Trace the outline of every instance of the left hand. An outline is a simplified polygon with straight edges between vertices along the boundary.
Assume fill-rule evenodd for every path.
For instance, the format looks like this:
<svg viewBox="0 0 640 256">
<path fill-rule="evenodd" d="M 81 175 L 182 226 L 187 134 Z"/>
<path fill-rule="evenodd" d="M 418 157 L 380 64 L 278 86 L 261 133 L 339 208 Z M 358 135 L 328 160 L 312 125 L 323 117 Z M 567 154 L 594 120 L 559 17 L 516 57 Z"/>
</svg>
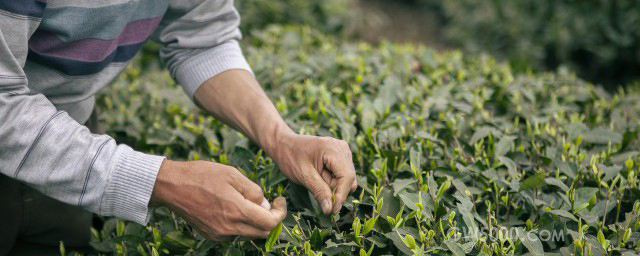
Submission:
<svg viewBox="0 0 640 256">
<path fill-rule="evenodd" d="M 355 191 L 357 184 L 355 170 L 349 145 L 344 141 L 328 137 L 321 137 L 305 135 L 300 135 L 290 132 L 278 137 L 278 142 L 269 154 L 279 166 L 284 176 L 290 180 L 307 188 L 314 196 L 325 214 L 338 214 L 349 193 Z M 332 200 L 332 192 L 335 188 L 335 201 Z"/>
</svg>

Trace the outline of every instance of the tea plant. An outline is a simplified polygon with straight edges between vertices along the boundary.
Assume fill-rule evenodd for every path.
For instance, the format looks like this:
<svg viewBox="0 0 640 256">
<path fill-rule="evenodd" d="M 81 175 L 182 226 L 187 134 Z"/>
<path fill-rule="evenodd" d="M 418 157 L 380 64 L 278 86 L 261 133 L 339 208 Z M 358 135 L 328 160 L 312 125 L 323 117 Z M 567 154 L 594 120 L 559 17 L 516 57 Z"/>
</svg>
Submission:
<svg viewBox="0 0 640 256">
<path fill-rule="evenodd" d="M 285 180 L 274 163 L 255 145 L 238 133 L 199 111 L 172 81 L 166 72 L 134 65 L 97 99 L 101 121 L 117 140 L 144 151 L 184 160 L 202 159 L 233 165 L 261 186 L 269 199 L 283 194 L 288 200 L 288 216 L 267 240 L 216 242 L 206 241 L 181 218 L 165 208 L 156 208 L 148 227 L 109 218 L 101 230 L 93 230 L 92 246 L 104 254 L 185 255 L 354 255 L 410 254 L 419 255 L 544 255 L 546 251 L 566 255 L 637 255 L 640 251 L 640 195 L 638 175 L 639 146 L 640 94 L 634 91 L 621 91 L 611 95 L 566 73 L 514 74 L 509 67 L 486 56 L 466 56 L 457 51 L 438 53 L 430 49 L 414 45 L 342 43 L 309 28 L 275 26 L 253 34 L 245 44 L 245 53 L 257 77 L 286 121 L 299 133 L 332 136 L 346 140 L 350 145 L 358 174 L 359 189 L 350 196 L 340 214 L 326 217 L 306 190 Z"/>
</svg>

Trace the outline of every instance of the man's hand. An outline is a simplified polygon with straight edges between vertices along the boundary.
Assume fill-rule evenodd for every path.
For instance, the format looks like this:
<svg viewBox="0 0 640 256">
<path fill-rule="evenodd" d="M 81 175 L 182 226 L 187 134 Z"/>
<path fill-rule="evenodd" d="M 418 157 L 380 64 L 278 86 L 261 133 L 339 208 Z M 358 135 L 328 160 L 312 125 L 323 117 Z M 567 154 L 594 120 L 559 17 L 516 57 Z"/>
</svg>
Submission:
<svg viewBox="0 0 640 256">
<path fill-rule="evenodd" d="M 165 160 L 158 174 L 151 200 L 153 204 L 165 205 L 181 215 L 188 222 L 198 230 L 208 239 L 216 241 L 228 240 L 236 236 L 241 236 L 247 238 L 266 238 L 271 230 L 286 217 L 286 201 L 281 197 L 275 199 L 272 207 L 263 196 L 262 189 L 239 172 L 233 167 L 204 161 L 180 162 Z"/>
<path fill-rule="evenodd" d="M 198 88 L 194 95 L 194 99 L 198 105 L 220 120 L 236 129 L 261 146 L 276 162 L 287 178 L 296 183 L 303 185 L 312 192 L 322 207 L 325 214 L 336 213 L 341 209 L 349 191 L 356 189 L 355 174 L 351 153 L 348 146 L 345 142 L 330 138 L 297 135 L 289 128 L 251 73 L 241 70 L 230 70 L 219 74 L 208 80 Z M 332 199 L 332 192 L 335 188 L 335 203 Z"/>
<path fill-rule="evenodd" d="M 357 184 L 355 177 L 355 170 L 349 145 L 344 141 L 328 137 L 322 137 L 299 135 L 292 132 L 287 132 L 278 136 L 277 142 L 268 153 L 275 161 L 288 179 L 309 189 L 322 208 L 325 214 L 338 214 L 349 193 L 355 191 Z M 332 191 L 335 191 L 335 201 L 332 200 Z"/>
</svg>

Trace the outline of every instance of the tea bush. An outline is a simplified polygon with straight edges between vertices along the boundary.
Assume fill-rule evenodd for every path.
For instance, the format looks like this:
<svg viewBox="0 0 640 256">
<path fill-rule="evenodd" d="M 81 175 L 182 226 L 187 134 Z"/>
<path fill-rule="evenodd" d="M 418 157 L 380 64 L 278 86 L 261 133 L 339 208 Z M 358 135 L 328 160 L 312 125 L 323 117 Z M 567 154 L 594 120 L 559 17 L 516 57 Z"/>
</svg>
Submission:
<svg viewBox="0 0 640 256">
<path fill-rule="evenodd" d="M 324 216 L 308 191 L 285 180 L 271 160 L 254 144 L 238 133 L 200 112 L 162 70 L 142 70 L 134 64 L 98 98 L 100 120 L 117 140 L 144 151 L 184 160 L 202 159 L 233 165 L 263 187 L 266 198 L 284 195 L 288 201 L 288 215 L 278 233 L 268 240 L 217 242 L 206 241 L 179 217 L 165 208 L 156 208 L 148 227 L 109 218 L 101 230 L 92 230 L 92 244 L 97 251 L 107 254 L 174 255 L 257 255 L 380 255 L 384 254 L 449 255 L 544 255 L 547 251 L 561 255 L 637 255 L 640 251 L 640 194 L 638 182 L 640 93 L 620 91 L 613 96 L 567 73 L 514 74 L 510 67 L 486 56 L 464 55 L 457 51 L 439 53 L 421 46 L 389 44 L 343 43 L 309 28 L 275 26 L 253 34 L 244 51 L 259 80 L 281 114 L 293 129 L 301 133 L 334 136 L 350 143 L 360 185 L 337 216 Z"/>
</svg>

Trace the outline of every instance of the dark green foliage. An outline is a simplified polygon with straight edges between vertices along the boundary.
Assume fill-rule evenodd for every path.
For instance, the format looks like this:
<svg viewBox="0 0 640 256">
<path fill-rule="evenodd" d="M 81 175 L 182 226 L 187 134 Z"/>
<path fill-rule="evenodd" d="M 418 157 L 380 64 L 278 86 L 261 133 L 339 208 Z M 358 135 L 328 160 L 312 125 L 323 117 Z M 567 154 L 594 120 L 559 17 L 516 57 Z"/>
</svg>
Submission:
<svg viewBox="0 0 640 256">
<path fill-rule="evenodd" d="M 270 0 L 235 0 L 236 6 L 242 17 L 241 29 L 245 34 L 255 29 L 260 29 L 273 24 L 289 24 L 308 25 L 328 33 L 338 33 L 343 29 L 348 20 L 349 16 L 353 14 L 352 6 L 353 2 L 350 0 L 280 0 L 276 1 Z"/>
<path fill-rule="evenodd" d="M 281 194 L 288 199 L 288 216 L 283 223 L 280 237 L 270 249 L 270 254 L 341 255 L 421 254 L 438 255 L 539 255 L 550 252 L 604 255 L 606 251 L 614 254 L 637 255 L 640 244 L 640 194 L 638 177 L 640 106 L 640 94 L 620 92 L 611 95 L 566 73 L 514 74 L 510 67 L 486 56 L 464 55 L 457 51 L 442 53 L 413 45 L 341 43 L 315 30 L 295 27 L 272 27 L 253 34 L 244 50 L 259 80 L 282 115 L 292 128 L 300 133 L 333 136 L 346 140 L 350 145 L 358 174 L 359 187 L 338 216 L 324 216 L 307 191 L 286 181 L 269 158 L 247 139 L 210 117 L 205 117 L 180 91 L 165 72 L 152 69 L 143 71 L 135 64 L 98 98 L 102 122 L 117 140 L 144 151 L 187 160 L 200 159 L 233 164 L 262 186 L 270 200 Z M 148 227 L 109 219 L 103 230 L 94 232 L 94 247 L 103 253 L 212 255 L 265 254 L 265 240 L 217 243 L 205 241 L 180 218 L 165 208 L 157 208 Z M 464 234 L 464 229 L 481 229 L 480 235 Z M 546 240 L 546 232 L 557 236 Z"/>
<path fill-rule="evenodd" d="M 453 0 L 449 1 L 429 0 L 418 0 L 441 12 L 443 20 L 443 31 L 452 47 L 461 47 L 471 51 L 485 51 L 512 61 L 516 67 L 525 68 L 530 65 L 534 68 L 543 68 L 555 70 L 559 65 L 564 64 L 577 71 L 579 76 L 589 80 L 614 86 L 640 77 L 640 0 L 588 0 L 584 1 L 568 0 L 517 0 L 513 1 L 497 0 L 492 1 L 478 0 Z"/>
</svg>

